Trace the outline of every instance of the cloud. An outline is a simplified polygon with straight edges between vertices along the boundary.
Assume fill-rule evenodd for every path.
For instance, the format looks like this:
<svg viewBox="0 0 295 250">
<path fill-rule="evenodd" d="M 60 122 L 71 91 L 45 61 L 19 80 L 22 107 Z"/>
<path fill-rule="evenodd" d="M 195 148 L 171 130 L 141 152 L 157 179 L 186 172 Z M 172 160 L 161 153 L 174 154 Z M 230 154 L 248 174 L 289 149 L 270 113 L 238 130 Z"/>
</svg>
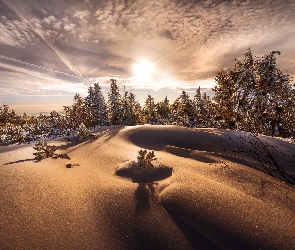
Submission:
<svg viewBox="0 0 295 250">
<path fill-rule="evenodd" d="M 295 38 L 294 21 L 295 1 L 283 0 L 230 0 L 202 0 L 198 1 L 184 0 L 152 0 L 148 1 L 134 0 L 70 1 L 56 1 L 54 5 L 46 1 L 38 1 L 28 0 L 24 2 L 11 2 L 6 0 L 0 4 L 0 54 L 8 58 L 2 58 L 6 64 L 13 64 L 38 73 L 42 72 L 56 80 L 75 75 L 70 81 L 77 82 L 77 76 L 84 87 L 93 79 L 106 79 L 115 77 L 130 87 L 137 87 L 146 90 L 150 88 L 173 88 L 189 88 L 200 85 L 204 87 L 214 85 L 214 78 L 221 68 L 234 67 L 234 58 L 243 59 L 243 55 L 250 46 L 254 55 L 261 56 L 273 50 L 280 50 L 282 54 L 277 61 L 282 71 L 294 75 L 295 66 L 295 54 L 293 43 Z M 141 60 L 147 60 L 154 63 L 156 73 L 149 83 L 133 78 L 132 65 Z M 48 58 L 38 56 L 44 53 L 44 46 L 48 47 L 46 51 Z M 50 92 L 59 85 L 52 84 Z M 61 63 L 57 64 L 55 58 L 59 58 Z M 62 62 L 66 67 L 59 67 Z"/>
<path fill-rule="evenodd" d="M 68 76 L 70 76 L 76 78 L 80 78 L 75 75 L 73 75 L 60 71 L 54 70 L 43 67 L 39 65 L 29 63 L 21 61 L 21 60 L 16 59 L 8 57 L 1 55 L 0 54 L 0 58 L 15 62 L 31 67 L 32 67 L 44 70 L 56 73 L 61 74 Z"/>
<path fill-rule="evenodd" d="M 77 82 L 73 82 L 66 80 L 59 79 L 53 76 L 47 75 L 41 72 L 37 72 L 37 71 L 16 66 L 0 62 L 1 76 L 1 83 L 0 88 L 2 88 L 6 91 L 1 91 L 0 96 L 50 96 L 58 96 L 66 93 L 71 93 L 73 94 L 77 92 L 86 93 L 87 89 L 83 83 L 78 81 Z"/>
<path fill-rule="evenodd" d="M 91 13 L 87 10 L 83 10 L 85 11 L 77 11 L 77 12 L 73 14 L 73 16 L 78 18 L 80 19 L 80 23 L 83 25 L 86 25 L 88 23 L 88 19 Z"/>
<path fill-rule="evenodd" d="M 43 32 L 40 26 L 39 22 L 30 22 L 28 18 L 27 17 L 28 14 L 24 11 L 24 7 L 20 5 L 14 5 L 10 2 L 4 1 L 6 4 L 8 6 L 17 14 L 26 25 L 26 26 L 31 28 L 36 34 L 38 34 L 41 39 L 53 50 L 56 54 L 68 67 L 74 73 L 82 79 L 82 75 L 77 68 L 73 66 L 71 62 L 67 59 L 66 55 L 58 48 L 47 40 L 43 35 Z M 67 18 L 64 19 L 67 21 Z"/>
<path fill-rule="evenodd" d="M 44 17 L 44 22 L 48 24 L 48 25 L 55 21 L 57 19 L 52 15 L 49 16 L 45 18 Z"/>
<path fill-rule="evenodd" d="M 64 30 L 68 31 L 72 34 L 76 34 L 75 28 L 77 25 L 71 21 L 71 19 L 67 16 L 62 19 L 62 20 L 64 28 Z"/>
<path fill-rule="evenodd" d="M 8 20 L 5 16 L 1 16 L 0 31 L 1 34 L 0 39 L 0 44 L 8 45 L 12 46 L 23 47 L 27 45 L 32 43 L 36 43 L 38 40 L 35 34 L 23 23 L 19 21 L 15 20 Z"/>
<path fill-rule="evenodd" d="M 62 27 L 62 23 L 60 20 L 59 22 L 53 23 L 53 27 L 56 29 L 61 29 Z"/>
</svg>

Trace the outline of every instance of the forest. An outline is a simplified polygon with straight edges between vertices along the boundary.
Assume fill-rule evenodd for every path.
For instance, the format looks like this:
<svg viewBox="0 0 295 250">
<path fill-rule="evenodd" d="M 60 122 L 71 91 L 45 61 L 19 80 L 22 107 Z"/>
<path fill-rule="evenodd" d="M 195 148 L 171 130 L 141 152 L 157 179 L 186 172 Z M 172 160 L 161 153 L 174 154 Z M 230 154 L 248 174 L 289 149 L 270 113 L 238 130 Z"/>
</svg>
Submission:
<svg viewBox="0 0 295 250">
<path fill-rule="evenodd" d="M 29 116 L 25 114 L 19 115 L 4 103 L 0 108 L 0 146 L 18 143 L 29 143 L 30 141 L 43 140 L 65 135 L 81 134 L 101 126 L 120 125 L 130 126 L 144 124 L 176 125 L 194 128 L 224 128 L 286 138 L 295 139 L 295 93 L 294 84 L 291 77 L 282 73 L 276 65 L 276 57 L 280 52 L 274 51 L 259 58 L 254 57 L 250 49 L 248 49 L 242 61 L 235 59 L 234 67 L 226 70 L 222 69 L 215 78 L 214 97 L 210 98 L 206 93 L 201 94 L 200 86 L 191 99 L 184 89 L 178 98 L 171 103 L 166 96 L 163 101 L 156 102 L 151 95 L 147 96 L 144 105 L 140 105 L 135 95 L 124 88 L 122 96 L 120 93 L 116 78 L 110 80 L 110 89 L 107 95 L 107 101 L 102 93 L 99 83 L 94 83 L 88 90 L 88 95 L 84 98 L 77 92 L 73 99 L 73 104 L 69 106 L 64 106 L 62 112 L 53 111 L 48 115 Z"/>
</svg>

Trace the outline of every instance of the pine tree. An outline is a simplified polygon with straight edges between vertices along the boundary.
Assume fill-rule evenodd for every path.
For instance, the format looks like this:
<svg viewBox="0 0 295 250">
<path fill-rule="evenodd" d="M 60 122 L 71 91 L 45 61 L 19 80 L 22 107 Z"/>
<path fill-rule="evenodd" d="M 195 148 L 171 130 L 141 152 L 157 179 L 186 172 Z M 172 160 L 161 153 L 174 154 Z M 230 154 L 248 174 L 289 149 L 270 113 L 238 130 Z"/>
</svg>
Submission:
<svg viewBox="0 0 295 250">
<path fill-rule="evenodd" d="M 195 126 L 196 116 L 196 108 L 193 102 L 190 98 L 188 94 L 183 90 L 179 98 L 177 98 L 172 106 L 173 114 L 173 120 L 177 122 L 179 124 L 190 127 Z"/>
<path fill-rule="evenodd" d="M 157 124 L 158 122 L 158 117 L 159 119 L 157 112 L 157 108 L 154 102 L 154 98 L 149 94 L 145 102 L 143 109 L 143 122 L 149 124 Z"/>
<path fill-rule="evenodd" d="M 141 106 L 137 100 L 136 99 L 134 94 L 133 93 L 129 93 L 128 100 L 130 108 L 131 117 L 130 121 L 130 125 L 134 125 L 141 124 L 142 122 L 142 118 L 141 113 L 142 115 L 142 110 Z"/>
<path fill-rule="evenodd" d="M 222 127 L 233 129 L 237 128 L 236 127 L 236 117 L 237 115 L 233 107 L 234 104 L 232 99 L 235 92 L 235 72 L 231 69 L 227 72 L 222 69 L 218 74 L 215 79 L 215 80 L 217 84 L 213 89 L 215 91 L 214 100 L 217 104 L 217 119 L 222 120 L 224 122 Z"/>
<path fill-rule="evenodd" d="M 94 83 L 94 87 L 89 87 L 88 90 L 88 95 L 85 99 L 85 104 L 88 110 L 89 118 L 89 126 L 92 127 L 99 125 L 101 126 L 107 124 L 107 113 L 105 101 L 104 97 L 101 91 L 101 88 L 98 83 Z"/>
<path fill-rule="evenodd" d="M 132 110 L 129 103 L 129 94 L 124 85 L 124 94 L 122 100 L 122 123 L 125 125 L 130 125 L 131 120 Z"/>
<path fill-rule="evenodd" d="M 207 95 L 205 91 L 201 99 L 201 110 L 200 108 L 202 120 L 201 127 L 215 127 L 215 121 L 214 123 L 215 117 L 215 112 L 216 114 L 215 107 L 212 102 L 210 97 L 208 96 Z"/>
<path fill-rule="evenodd" d="M 50 116 L 48 117 L 48 121 L 49 125 L 51 128 L 51 132 L 49 132 L 53 135 L 56 135 L 61 134 L 62 126 L 62 119 L 59 113 L 55 111 L 51 111 L 53 112 L 50 112 Z"/>
<path fill-rule="evenodd" d="M 162 102 L 158 102 L 156 105 L 157 109 L 157 112 L 160 118 L 160 123 L 163 124 L 168 124 L 170 123 L 171 115 L 171 111 L 169 101 L 167 97 L 167 95 L 164 100 Z"/>
<path fill-rule="evenodd" d="M 110 124 L 114 125 L 118 125 L 122 124 L 122 101 L 117 84 L 117 82 L 115 79 L 111 79 L 111 88 L 109 92 L 108 93 L 108 100 L 107 104 L 108 112 L 108 117 Z"/>
<path fill-rule="evenodd" d="M 204 127 L 204 118 L 202 112 L 202 110 L 204 110 L 201 93 L 200 86 L 199 86 L 194 96 L 193 102 L 195 106 L 195 124 L 200 127 Z"/>
<path fill-rule="evenodd" d="M 124 125 L 136 125 L 141 123 L 141 108 L 140 104 L 136 101 L 135 95 L 132 93 L 128 93 L 124 86 L 124 95 L 122 101 L 122 109 L 123 115 L 122 121 Z"/>
<path fill-rule="evenodd" d="M 276 61 L 275 54 L 281 55 L 279 51 L 274 51 L 269 54 L 256 61 L 255 65 L 257 73 L 257 82 L 256 80 L 257 96 L 256 105 L 257 111 L 257 115 L 258 121 L 256 118 L 255 122 L 260 125 L 261 129 L 259 132 L 266 134 L 275 135 L 280 135 L 285 137 L 289 135 L 291 131 L 288 131 L 288 123 L 291 122 L 286 116 L 287 106 L 289 105 L 294 106 L 295 103 L 290 102 L 291 92 L 291 86 L 289 77 L 283 74 L 276 66 Z"/>
<path fill-rule="evenodd" d="M 89 116 L 88 111 L 86 107 L 84 99 L 77 93 L 76 93 L 74 97 L 74 102 L 71 108 L 70 113 L 70 118 L 73 130 L 79 127 L 81 123 L 89 125 Z"/>
</svg>

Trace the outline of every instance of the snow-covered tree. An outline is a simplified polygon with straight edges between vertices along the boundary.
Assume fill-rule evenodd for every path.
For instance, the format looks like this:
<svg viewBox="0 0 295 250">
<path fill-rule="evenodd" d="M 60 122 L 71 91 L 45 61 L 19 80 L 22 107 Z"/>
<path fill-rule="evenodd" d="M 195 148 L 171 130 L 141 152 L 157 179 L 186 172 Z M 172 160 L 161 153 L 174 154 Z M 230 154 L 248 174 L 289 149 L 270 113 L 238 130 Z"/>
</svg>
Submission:
<svg viewBox="0 0 295 250">
<path fill-rule="evenodd" d="M 141 122 L 141 108 L 140 104 L 136 101 L 135 95 L 131 92 L 132 93 L 128 93 L 124 86 L 124 95 L 122 101 L 122 123 L 125 125 L 133 125 L 140 124 Z"/>
<path fill-rule="evenodd" d="M 88 127 L 94 127 L 98 125 L 103 125 L 107 124 L 107 111 L 104 97 L 102 93 L 101 88 L 98 83 L 94 83 L 94 87 L 89 87 L 88 90 L 88 94 L 86 98 L 85 99 L 85 104 L 87 108 L 89 117 L 88 118 Z"/>
<path fill-rule="evenodd" d="M 154 101 L 154 98 L 149 94 L 147 98 L 146 99 L 143 109 L 143 122 L 149 124 L 157 124 L 158 122 L 159 117 L 157 113 L 157 109 L 156 105 Z"/>
<path fill-rule="evenodd" d="M 111 79 L 111 83 L 110 86 L 111 88 L 109 92 L 108 93 L 108 100 L 107 104 L 108 114 L 108 119 L 111 125 L 120 125 L 122 122 L 122 101 L 121 97 L 117 83 L 116 79 Z"/>
<path fill-rule="evenodd" d="M 89 118 L 88 120 L 89 114 L 85 104 L 84 98 L 81 97 L 80 94 L 76 93 L 74 97 L 74 102 L 71 108 L 70 115 L 71 122 L 74 129 L 79 127 L 81 123 L 87 123 L 88 126 Z"/>
<path fill-rule="evenodd" d="M 141 106 L 137 100 L 136 99 L 135 95 L 131 92 L 130 94 L 129 92 L 128 100 L 130 109 L 131 117 L 130 121 L 130 125 L 134 125 L 141 124 L 142 122 L 142 110 Z"/>
<path fill-rule="evenodd" d="M 215 127 L 215 107 L 211 100 L 212 99 L 208 96 L 207 96 L 206 92 L 204 92 L 201 98 L 200 113 L 201 114 L 197 117 L 200 117 L 200 119 L 197 119 L 197 126 L 202 127 Z M 197 114 L 198 116 L 198 113 Z"/>
<path fill-rule="evenodd" d="M 234 109 L 233 97 L 235 93 L 235 83 L 237 79 L 236 78 L 238 77 L 235 77 L 236 73 L 231 69 L 230 68 L 227 72 L 222 69 L 218 74 L 215 79 L 215 80 L 217 84 L 213 90 L 215 91 L 214 100 L 217 104 L 217 109 L 216 110 L 217 114 L 217 118 L 218 120 L 222 120 L 224 121 L 223 126 L 227 128 L 234 129 L 236 128 L 236 120 L 237 114 Z"/>
<path fill-rule="evenodd" d="M 200 88 L 200 86 L 199 86 L 194 96 L 193 102 L 195 106 L 195 125 L 199 127 L 212 127 L 213 122 L 214 118 L 214 113 L 212 109 L 212 106 L 213 108 L 209 95 L 208 97 L 204 91 L 203 95 L 204 96 L 202 96 Z M 212 122 L 210 121 L 211 119 L 212 121 Z"/>
<path fill-rule="evenodd" d="M 171 117 L 171 111 L 169 101 L 167 97 L 167 95 L 164 100 L 156 104 L 157 112 L 159 116 L 160 122 L 162 124 L 168 124 L 172 121 L 170 121 Z"/>
<path fill-rule="evenodd" d="M 39 140 L 36 145 L 32 148 L 38 151 L 32 154 L 36 156 L 34 157 L 38 160 L 47 159 L 45 158 L 53 157 L 57 148 L 55 145 L 48 145 L 47 142 L 45 142 L 41 140 Z"/>
<path fill-rule="evenodd" d="M 182 125 L 192 127 L 190 126 L 195 126 L 196 116 L 196 107 L 193 102 L 188 95 L 183 89 L 180 97 L 175 100 L 172 106 L 172 116 L 174 121 Z"/>
<path fill-rule="evenodd" d="M 281 54 L 277 51 L 274 51 L 269 54 L 263 57 L 255 62 L 255 66 L 257 74 L 256 85 L 257 92 L 256 94 L 256 98 L 254 102 L 254 106 L 256 113 L 254 122 L 259 125 L 259 130 L 258 132 L 266 134 L 287 136 L 290 133 L 286 127 L 290 121 L 286 118 L 285 112 L 288 108 L 286 107 L 290 104 L 294 106 L 295 103 L 290 102 L 291 92 L 291 86 L 289 77 L 283 74 L 276 66 L 276 61 L 275 54 Z"/>
<path fill-rule="evenodd" d="M 275 54 L 281 54 L 276 50 L 254 61 L 251 50 L 249 49 L 243 62 L 237 60 L 234 68 L 227 71 L 222 70 L 216 77 L 217 86 L 214 88 L 215 94 L 216 109 L 220 119 L 223 119 L 225 127 L 232 129 L 237 129 L 270 135 L 290 136 L 294 132 L 293 127 L 289 125 L 294 122 L 293 110 L 288 107 L 294 107 L 295 101 L 292 97 L 292 92 L 291 79 L 285 75 L 277 68 Z"/>
</svg>

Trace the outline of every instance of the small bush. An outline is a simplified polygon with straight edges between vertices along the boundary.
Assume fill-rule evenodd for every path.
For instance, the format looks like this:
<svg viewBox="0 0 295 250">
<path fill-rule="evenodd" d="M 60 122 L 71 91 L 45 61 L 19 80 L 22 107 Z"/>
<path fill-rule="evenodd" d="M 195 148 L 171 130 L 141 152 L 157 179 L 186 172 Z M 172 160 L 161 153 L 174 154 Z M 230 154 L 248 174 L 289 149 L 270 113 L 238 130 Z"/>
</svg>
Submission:
<svg viewBox="0 0 295 250">
<path fill-rule="evenodd" d="M 152 161 L 156 160 L 154 152 L 155 151 L 147 152 L 147 150 L 140 150 L 139 152 L 138 150 L 139 156 L 137 156 L 138 162 L 137 162 L 139 166 L 139 167 L 144 168 L 149 167 L 153 167 Z"/>
<path fill-rule="evenodd" d="M 57 147 L 54 145 L 51 146 L 47 144 L 48 143 L 41 140 L 33 147 L 37 152 L 33 153 L 33 154 L 37 160 L 40 160 L 45 159 L 51 157 L 55 159 L 60 158 L 69 159 L 70 161 L 70 157 L 66 154 L 55 154 Z"/>
<path fill-rule="evenodd" d="M 37 160 L 41 160 L 46 158 L 53 157 L 55 155 L 54 153 L 56 150 L 57 149 L 55 145 L 50 146 L 50 145 L 46 144 L 48 143 L 41 140 L 39 140 L 37 144 L 33 147 L 37 152 L 33 153 L 33 154 Z"/>
</svg>

